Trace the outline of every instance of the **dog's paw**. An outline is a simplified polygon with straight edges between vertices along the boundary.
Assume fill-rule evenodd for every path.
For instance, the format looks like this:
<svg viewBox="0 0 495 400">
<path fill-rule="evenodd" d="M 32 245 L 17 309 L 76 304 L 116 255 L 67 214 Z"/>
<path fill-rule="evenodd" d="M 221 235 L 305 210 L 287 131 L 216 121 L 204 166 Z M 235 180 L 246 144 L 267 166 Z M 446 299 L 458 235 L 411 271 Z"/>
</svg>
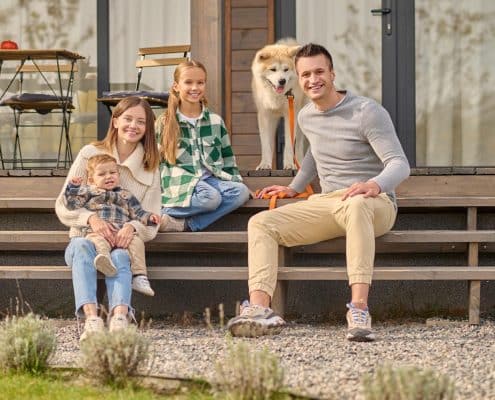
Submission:
<svg viewBox="0 0 495 400">
<path fill-rule="evenodd" d="M 284 170 L 297 170 L 297 166 L 293 163 L 289 163 L 291 164 L 284 164 Z"/>
<path fill-rule="evenodd" d="M 272 165 L 268 163 L 262 161 L 256 168 L 256 170 L 270 170 L 272 169 Z"/>
</svg>

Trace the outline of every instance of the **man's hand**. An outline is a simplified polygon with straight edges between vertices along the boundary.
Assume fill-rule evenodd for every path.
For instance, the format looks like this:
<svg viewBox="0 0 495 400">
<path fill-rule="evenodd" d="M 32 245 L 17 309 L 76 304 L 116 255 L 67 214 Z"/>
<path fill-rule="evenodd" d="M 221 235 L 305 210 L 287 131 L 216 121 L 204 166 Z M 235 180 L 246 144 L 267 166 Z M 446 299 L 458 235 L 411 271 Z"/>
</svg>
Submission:
<svg viewBox="0 0 495 400">
<path fill-rule="evenodd" d="M 135 229 L 134 228 L 131 224 L 127 223 L 117 232 L 116 236 L 115 247 L 126 249 L 127 249 L 134 236 Z"/>
<path fill-rule="evenodd" d="M 283 193 L 285 197 L 290 198 L 295 197 L 298 193 L 293 189 L 287 186 L 276 185 L 272 185 L 264 188 L 258 193 L 257 198 L 261 199 L 262 198 L 266 195 L 267 196 L 272 196 Z"/>
<path fill-rule="evenodd" d="M 80 186 L 82 183 L 82 179 L 83 181 L 82 177 L 74 177 L 70 179 L 70 183 L 75 186 Z"/>
<path fill-rule="evenodd" d="M 370 180 L 366 182 L 357 182 L 351 185 L 345 192 L 341 200 L 346 200 L 347 198 L 355 196 L 363 193 L 363 197 L 374 197 L 378 196 L 381 192 L 381 188 L 379 186 L 375 181 Z"/>
<path fill-rule="evenodd" d="M 115 234 L 117 229 L 113 225 L 105 221 L 100 218 L 95 214 L 88 218 L 88 222 L 93 232 L 98 234 L 104 237 L 113 248 L 116 244 Z"/>
<path fill-rule="evenodd" d="M 161 217 L 156 214 L 152 214 L 149 219 L 152 223 L 156 225 L 160 224 L 161 220 Z"/>
</svg>

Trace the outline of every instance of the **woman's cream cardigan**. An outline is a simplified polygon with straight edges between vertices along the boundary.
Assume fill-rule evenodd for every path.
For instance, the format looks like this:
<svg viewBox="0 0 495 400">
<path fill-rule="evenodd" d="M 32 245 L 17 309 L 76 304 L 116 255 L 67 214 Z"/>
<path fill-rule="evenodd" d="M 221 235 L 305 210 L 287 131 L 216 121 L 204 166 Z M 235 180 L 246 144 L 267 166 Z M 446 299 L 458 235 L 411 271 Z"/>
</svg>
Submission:
<svg viewBox="0 0 495 400">
<path fill-rule="evenodd" d="M 120 175 L 120 186 L 130 191 L 140 202 L 144 209 L 160 216 L 161 201 L 160 178 L 159 168 L 154 171 L 145 171 L 143 163 L 144 148 L 140 142 L 138 145 L 131 155 L 121 163 L 115 147 L 112 156 L 115 157 L 118 163 Z M 80 151 L 73 163 L 60 193 L 56 200 L 55 209 L 57 216 L 62 223 L 70 228 L 69 237 L 85 236 L 80 228 L 87 226 L 89 217 L 95 213 L 84 208 L 73 210 L 68 210 L 65 203 L 64 194 L 66 186 L 71 178 L 78 176 L 83 178 L 83 183 L 86 183 L 87 173 L 86 168 L 88 159 L 92 156 L 103 153 L 105 151 L 92 145 L 86 145 Z M 159 226 L 145 226 L 138 221 L 130 221 L 135 229 L 138 236 L 144 241 L 149 241 L 155 237 Z"/>
</svg>

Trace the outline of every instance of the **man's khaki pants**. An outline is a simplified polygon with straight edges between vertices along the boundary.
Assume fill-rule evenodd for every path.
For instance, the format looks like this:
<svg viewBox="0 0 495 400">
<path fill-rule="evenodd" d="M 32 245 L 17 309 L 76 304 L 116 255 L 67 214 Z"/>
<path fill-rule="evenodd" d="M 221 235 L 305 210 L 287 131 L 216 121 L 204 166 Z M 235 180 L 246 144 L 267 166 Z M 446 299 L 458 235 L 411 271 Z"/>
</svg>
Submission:
<svg viewBox="0 0 495 400">
<path fill-rule="evenodd" d="M 387 195 L 383 193 L 374 198 L 364 198 L 362 194 L 341 201 L 345 189 L 329 193 L 312 195 L 307 201 L 302 201 L 259 213 L 250 218 L 248 226 L 248 240 L 249 289 L 250 293 L 257 290 L 264 291 L 272 298 L 276 286 L 278 262 L 278 244 L 288 247 L 310 244 L 342 236 L 346 236 L 346 255 L 349 284 L 360 283 L 371 284 L 375 252 L 375 237 L 382 235 L 392 228 L 397 214 L 395 205 Z"/>
<path fill-rule="evenodd" d="M 130 263 L 132 275 L 147 275 L 147 270 L 145 260 L 145 246 L 143 241 L 135 234 L 127 249 L 130 259 Z M 85 236 L 89 240 L 94 244 L 97 254 L 101 254 L 109 256 L 112 248 L 108 242 L 101 235 L 94 233 L 90 233 Z"/>
</svg>

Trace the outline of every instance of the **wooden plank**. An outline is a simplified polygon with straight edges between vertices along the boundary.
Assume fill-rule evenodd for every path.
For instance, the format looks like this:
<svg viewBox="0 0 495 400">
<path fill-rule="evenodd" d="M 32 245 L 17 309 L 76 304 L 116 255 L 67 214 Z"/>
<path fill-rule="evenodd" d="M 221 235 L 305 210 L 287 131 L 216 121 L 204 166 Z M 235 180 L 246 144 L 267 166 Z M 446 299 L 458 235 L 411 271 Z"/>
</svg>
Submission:
<svg viewBox="0 0 495 400">
<path fill-rule="evenodd" d="M 452 196 L 490 196 L 495 197 L 495 188 L 493 175 L 448 175 L 446 176 L 411 176 L 398 186 L 396 192 L 399 197 L 422 197 L 426 194 L 431 197 Z"/>
<path fill-rule="evenodd" d="M 245 8 L 250 7 L 266 7 L 267 5 L 267 1 L 269 0 L 232 0 L 232 8 L 236 8 L 241 7 Z"/>
<path fill-rule="evenodd" d="M 279 315 L 283 317 L 285 313 L 288 286 L 287 281 L 277 280 L 275 290 L 273 296 L 271 300 L 271 308 Z M 277 261 L 279 268 L 284 268 L 290 265 L 290 251 L 287 247 L 279 246 L 278 251 L 278 261 Z"/>
<path fill-rule="evenodd" d="M 235 157 L 240 170 L 254 170 L 260 162 L 260 156 L 242 155 L 240 155 Z"/>
<path fill-rule="evenodd" d="M 232 27 L 238 29 L 254 29 L 259 28 L 266 29 L 268 25 L 268 16 L 266 7 L 233 7 L 231 11 Z"/>
<path fill-rule="evenodd" d="M 251 93 L 245 92 L 233 92 L 232 95 L 232 113 L 256 113 L 256 107 L 253 99 Z"/>
<path fill-rule="evenodd" d="M 398 198 L 398 202 L 399 208 L 464 208 L 472 206 L 481 207 L 495 207 L 495 198 L 489 197 L 469 197 L 463 198 L 459 197 L 451 198 L 439 197 L 441 198 Z M 61 188 L 57 186 L 52 193 L 48 193 L 51 197 L 37 196 L 33 193 L 36 188 L 27 188 L 29 197 L 16 197 L 12 194 L 8 197 L 0 197 L 0 209 L 6 209 L 19 210 L 23 209 L 46 210 L 54 210 L 55 198 Z M 288 185 L 291 181 L 293 177 L 244 177 L 245 183 L 251 188 L 256 188 L 263 187 L 275 184 Z M 243 207 L 254 208 L 268 208 L 268 201 L 258 200 L 251 200 Z M 243 135 L 233 136 L 233 142 L 237 140 L 241 141 L 246 140 L 247 141 L 254 140 L 253 135 L 246 135 L 246 139 L 243 139 Z M 297 199 L 286 199 L 278 201 L 278 206 L 303 200 Z M 259 163 L 259 157 L 252 156 L 253 163 Z M 241 166 L 240 170 L 254 170 L 254 168 L 244 168 Z M 46 188 L 40 188 L 40 192 L 47 192 Z M 23 196 L 25 193 L 20 192 Z"/>
<path fill-rule="evenodd" d="M 162 46 L 148 47 L 138 48 L 138 55 L 149 55 L 164 54 L 187 53 L 191 51 L 191 45 L 188 44 L 184 45 L 178 45 Z"/>
<path fill-rule="evenodd" d="M 137 60 L 135 65 L 137 69 L 138 68 L 155 67 L 174 66 L 186 61 L 187 61 L 187 57 L 179 57 L 179 58 L 157 59 L 151 59 Z"/>
<path fill-rule="evenodd" d="M 374 267 L 373 280 L 467 280 L 471 279 L 480 280 L 495 280 L 495 266 L 477 267 L 428 266 L 424 267 Z M 200 266 L 182 266 L 180 267 L 149 267 L 148 270 L 150 279 L 167 280 L 248 280 L 248 267 L 236 266 L 222 267 Z M 71 279 L 71 269 L 65 266 L 0 266 L 0 278 L 7 279 Z M 345 267 L 285 267 L 279 269 L 278 280 L 298 280 L 308 281 L 331 280 L 348 280 Z"/>
<path fill-rule="evenodd" d="M 252 71 L 233 71 L 232 74 L 232 90 L 238 92 L 240 91 L 251 92 Z"/>
<path fill-rule="evenodd" d="M 249 146 L 253 144 L 254 143 L 260 142 L 259 137 L 260 136 L 256 133 L 257 134 L 237 134 L 232 136 L 231 141 L 232 145 L 235 146 Z"/>
<path fill-rule="evenodd" d="M 24 64 L 23 66 L 18 68 L 18 71 L 26 73 L 30 73 L 49 72 L 57 73 L 59 72 L 64 73 L 77 72 L 78 70 L 77 63 L 73 66 L 70 64 L 51 65 L 41 64 L 34 65 L 30 64 Z"/>
<path fill-rule="evenodd" d="M 261 148 L 260 144 L 254 143 L 252 145 L 244 146 L 234 145 L 232 146 L 234 154 L 237 156 L 238 155 L 255 155 L 259 156 L 260 154 Z"/>
<path fill-rule="evenodd" d="M 429 245 L 433 243 L 448 243 L 495 242 L 495 231 L 433 231 L 392 231 L 376 239 L 377 246 L 388 244 L 418 244 L 425 243 Z M 169 246 L 180 244 L 186 249 L 190 248 L 190 244 L 247 244 L 247 231 L 204 231 L 202 232 L 176 232 L 158 233 L 155 239 L 147 244 L 148 248 L 152 247 L 165 250 Z M 69 241 L 68 231 L 0 231 L 0 250 L 51 250 L 64 249 Z M 338 238 L 332 240 L 320 242 L 312 245 L 298 246 L 295 251 L 306 253 L 330 253 L 344 248 L 345 238 Z"/>
<path fill-rule="evenodd" d="M 251 65 L 257 50 L 232 50 L 232 71 L 250 71 Z"/>
<path fill-rule="evenodd" d="M 235 132 L 235 134 L 243 133 L 254 134 L 257 136 L 256 141 L 260 142 L 258 130 L 257 113 L 232 113 L 232 132 Z"/>
<path fill-rule="evenodd" d="M 232 50 L 253 49 L 259 49 L 264 46 L 268 43 L 268 33 L 267 29 L 235 29 L 231 31 L 232 37 Z"/>
<path fill-rule="evenodd" d="M 468 281 L 468 298 L 469 320 L 469 324 L 479 324 L 480 320 L 480 308 L 481 286 L 480 281 Z M 477 267 L 479 262 L 479 243 L 469 243 L 468 252 L 468 265 L 471 267 Z M 477 207 L 469 207 L 467 211 L 467 231 L 473 231 L 477 229 Z"/>
<path fill-rule="evenodd" d="M 11 177 L 0 177 L 0 198 L 19 197 L 32 197 L 36 198 L 45 197 L 56 197 L 60 192 L 65 181 L 65 177 L 21 177 L 17 178 Z"/>
<path fill-rule="evenodd" d="M 438 196 L 408 195 L 401 194 L 397 196 L 398 206 L 402 208 L 411 207 L 439 208 L 444 207 L 495 207 L 495 196 Z"/>
</svg>

